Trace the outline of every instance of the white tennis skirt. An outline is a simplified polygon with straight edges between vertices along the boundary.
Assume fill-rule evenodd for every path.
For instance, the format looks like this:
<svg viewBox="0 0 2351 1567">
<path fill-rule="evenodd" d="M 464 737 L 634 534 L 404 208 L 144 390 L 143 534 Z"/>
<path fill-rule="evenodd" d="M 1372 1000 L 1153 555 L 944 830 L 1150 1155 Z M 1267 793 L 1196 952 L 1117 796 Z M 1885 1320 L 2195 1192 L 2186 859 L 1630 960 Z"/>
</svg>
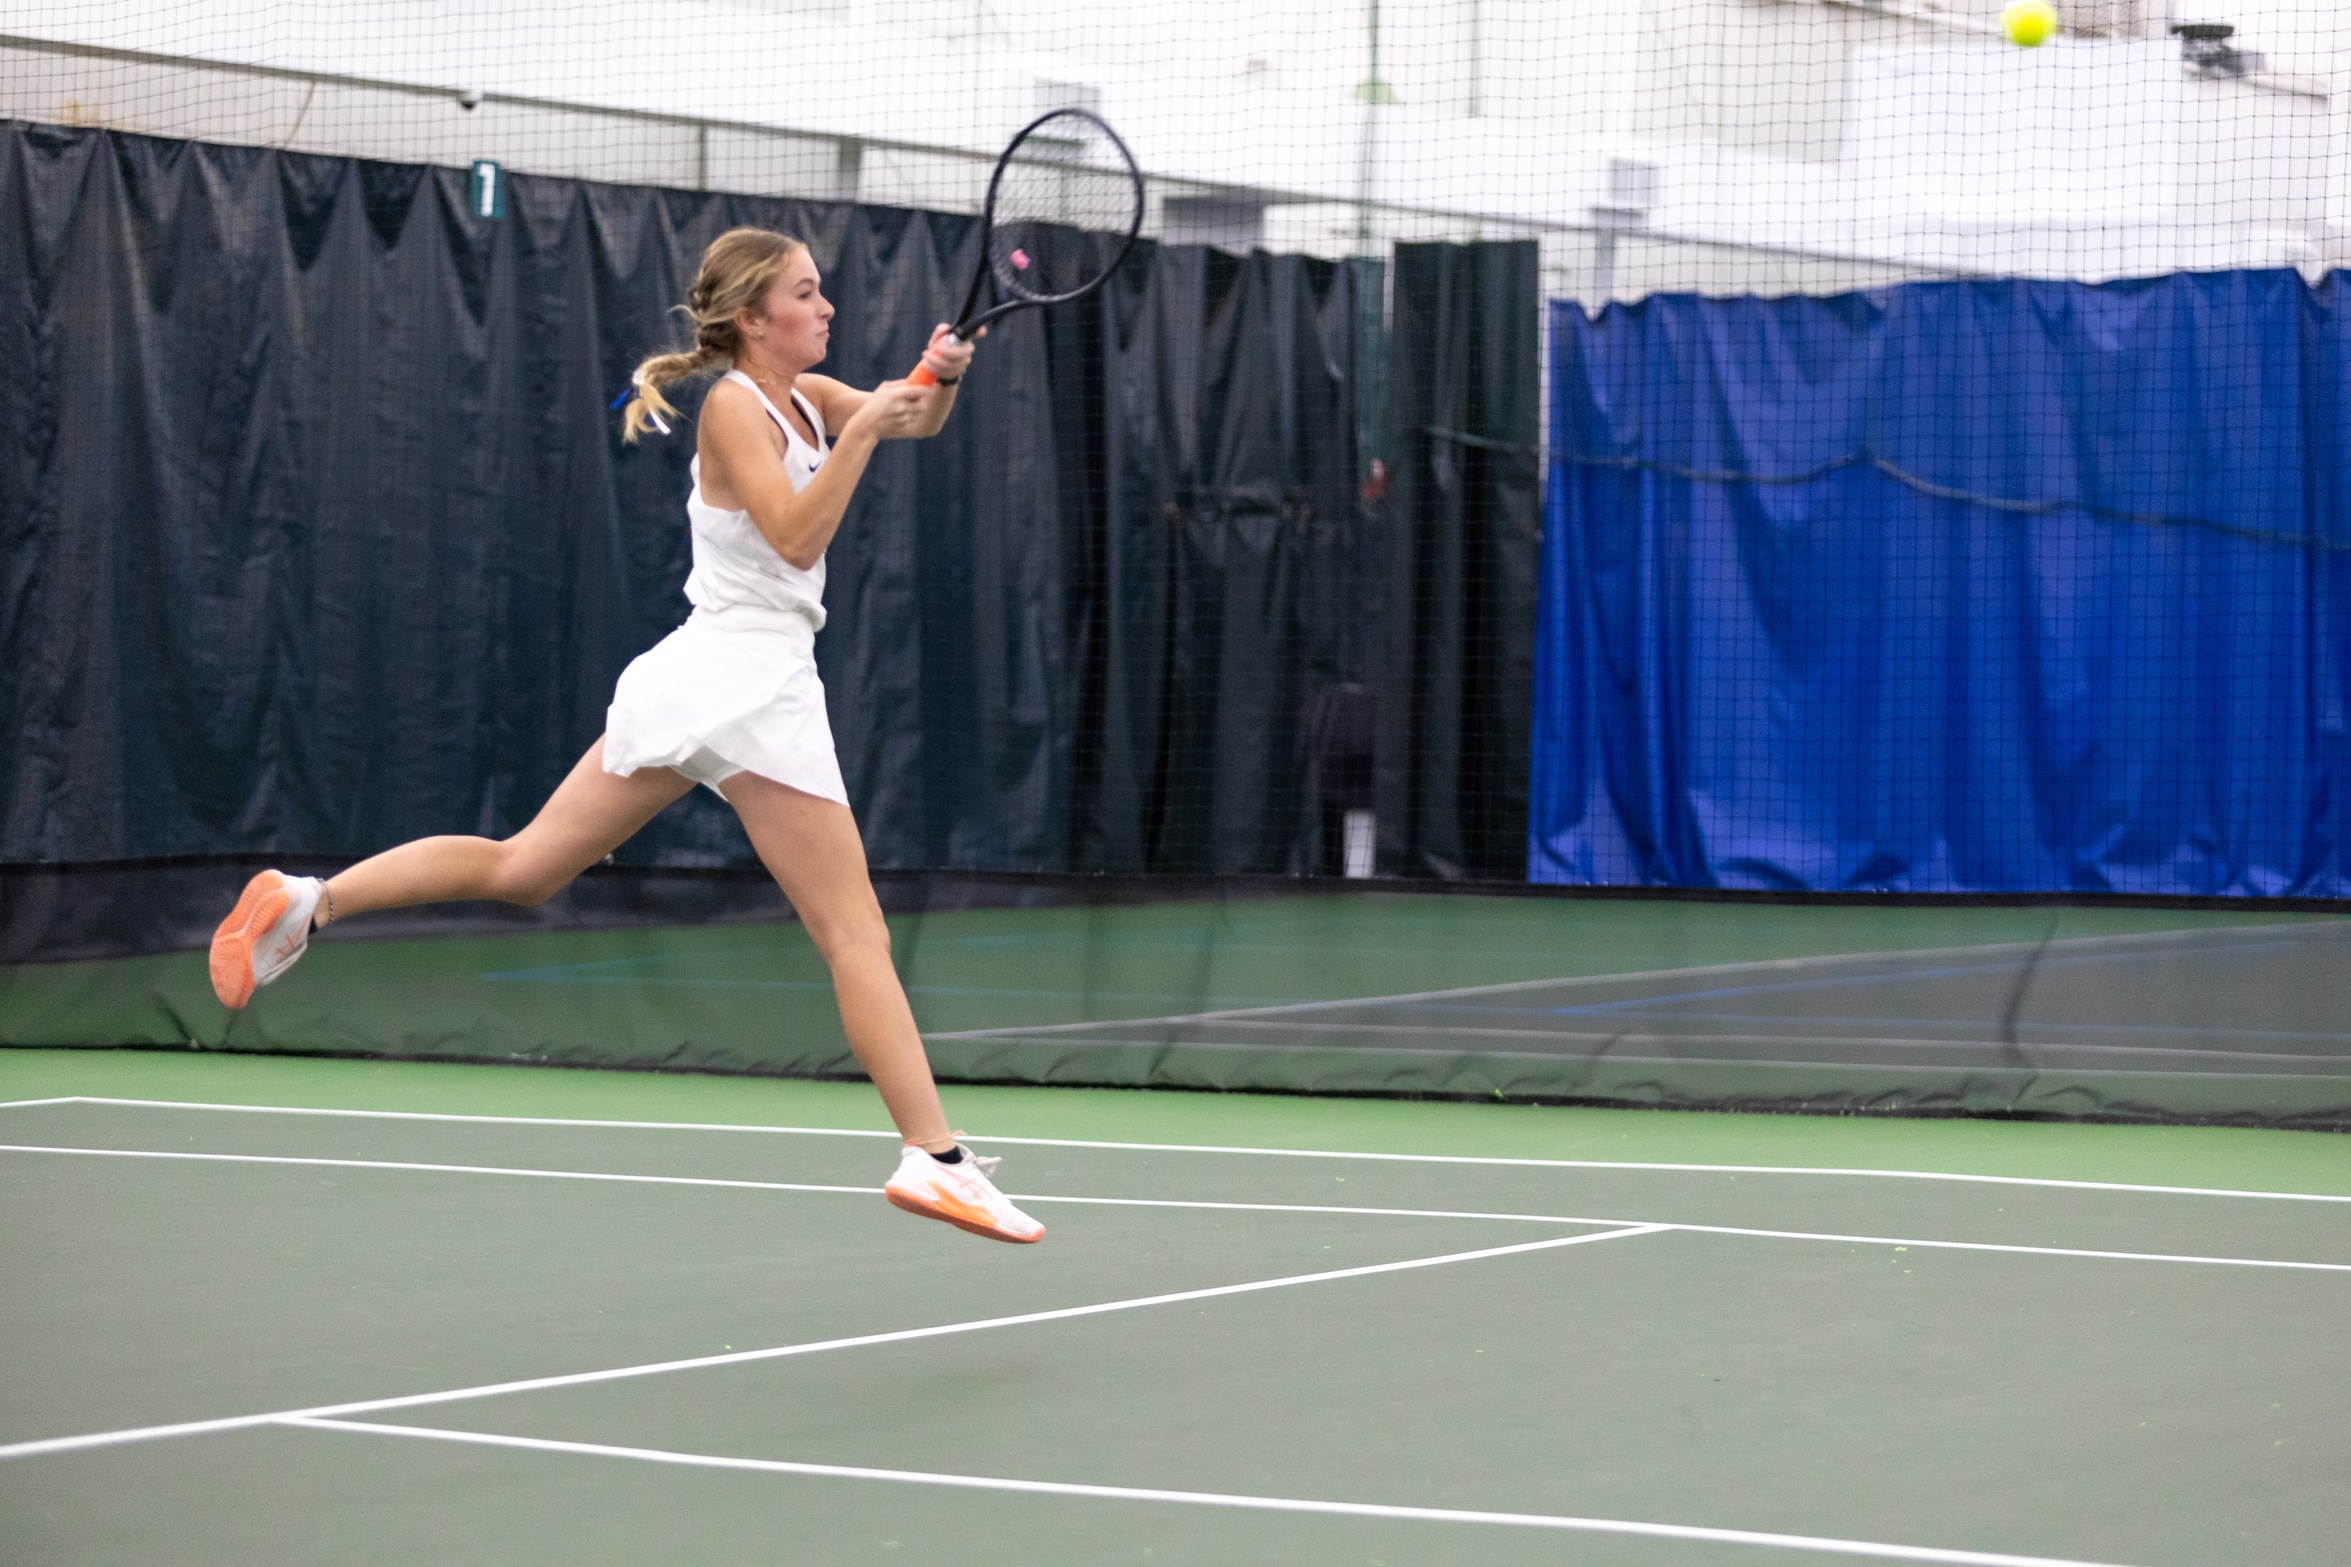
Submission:
<svg viewBox="0 0 2351 1567">
<path fill-rule="evenodd" d="M 645 767 L 667 767 L 713 790 L 737 773 L 748 772 L 844 805 L 848 803 L 813 651 L 815 627 L 802 613 L 733 605 L 718 611 L 697 609 L 685 623 L 623 670 L 608 712 L 602 765 L 607 772 L 625 776 Z"/>
</svg>

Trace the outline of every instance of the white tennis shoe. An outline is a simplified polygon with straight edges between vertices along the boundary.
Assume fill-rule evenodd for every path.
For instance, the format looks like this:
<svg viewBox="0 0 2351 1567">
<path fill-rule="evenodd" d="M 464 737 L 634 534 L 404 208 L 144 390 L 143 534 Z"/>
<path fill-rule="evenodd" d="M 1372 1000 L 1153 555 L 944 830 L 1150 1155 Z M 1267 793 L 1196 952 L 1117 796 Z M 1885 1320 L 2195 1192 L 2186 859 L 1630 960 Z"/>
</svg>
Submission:
<svg viewBox="0 0 2351 1567">
<path fill-rule="evenodd" d="M 1042 1239 L 1046 1228 L 1014 1206 L 989 1179 L 1001 1160 L 980 1157 L 965 1148 L 960 1163 L 944 1164 L 918 1145 L 905 1145 L 900 1167 L 884 1188 L 888 1202 L 906 1211 L 946 1222 L 975 1234 L 1012 1243 L 1033 1243 Z"/>
<path fill-rule="evenodd" d="M 217 997 L 231 1010 L 247 1006 L 255 990 L 283 974 L 306 950 L 313 915 L 325 883 L 308 877 L 288 877 L 275 870 L 264 870 L 250 880 L 232 911 L 215 932 L 210 953 L 210 974 Z"/>
</svg>

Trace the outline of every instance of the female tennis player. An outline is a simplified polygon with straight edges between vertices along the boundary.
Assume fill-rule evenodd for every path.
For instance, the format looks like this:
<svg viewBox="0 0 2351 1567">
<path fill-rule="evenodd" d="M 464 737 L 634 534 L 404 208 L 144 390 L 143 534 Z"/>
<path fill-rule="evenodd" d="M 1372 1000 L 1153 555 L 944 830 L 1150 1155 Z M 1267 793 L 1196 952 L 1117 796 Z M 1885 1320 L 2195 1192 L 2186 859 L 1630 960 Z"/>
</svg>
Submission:
<svg viewBox="0 0 2351 1567">
<path fill-rule="evenodd" d="M 691 617 L 621 674 L 602 735 L 528 826 L 504 841 L 454 835 L 421 839 L 378 854 L 325 881 L 265 871 L 253 878 L 212 941 L 210 974 L 222 1003 L 239 1009 L 302 956 L 311 930 L 359 913 L 459 898 L 539 905 L 699 783 L 726 798 L 829 966 L 847 1035 L 905 1141 L 900 1165 L 884 1190 L 893 1205 L 1002 1241 L 1037 1242 L 1045 1228 L 1011 1204 L 988 1179 L 994 1167 L 954 1141 L 900 982 L 835 753 L 812 643 L 824 620 L 825 552 L 878 442 L 934 436 L 947 420 L 973 349 L 939 328 L 922 360 L 936 386 L 889 382 L 868 393 L 808 372 L 826 356 L 832 307 L 805 245 L 770 231 L 737 228 L 709 246 L 685 308 L 695 326 L 692 350 L 649 357 L 636 371 L 624 427 L 629 440 L 677 415 L 662 388 L 723 368 L 699 415 L 689 522 L 692 526 Z"/>
</svg>

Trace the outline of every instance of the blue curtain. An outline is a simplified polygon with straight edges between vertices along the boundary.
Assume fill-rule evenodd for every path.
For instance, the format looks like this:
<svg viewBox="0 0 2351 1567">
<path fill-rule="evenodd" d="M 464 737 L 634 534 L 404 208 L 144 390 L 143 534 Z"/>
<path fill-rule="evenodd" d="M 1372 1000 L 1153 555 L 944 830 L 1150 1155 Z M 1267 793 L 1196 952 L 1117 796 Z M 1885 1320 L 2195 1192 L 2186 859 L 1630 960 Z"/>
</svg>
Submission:
<svg viewBox="0 0 2351 1567">
<path fill-rule="evenodd" d="M 1781 889 L 2348 896 L 2351 769 L 2351 302 L 2339 273 L 2314 288 L 2291 270 L 2187 275 L 2109 285 L 2019 281 L 1914 285 L 1833 299 L 1652 299 L 1590 319 L 1571 303 L 1552 306 L 1552 399 L 1529 823 L 1529 875 L 1534 881 Z"/>
</svg>

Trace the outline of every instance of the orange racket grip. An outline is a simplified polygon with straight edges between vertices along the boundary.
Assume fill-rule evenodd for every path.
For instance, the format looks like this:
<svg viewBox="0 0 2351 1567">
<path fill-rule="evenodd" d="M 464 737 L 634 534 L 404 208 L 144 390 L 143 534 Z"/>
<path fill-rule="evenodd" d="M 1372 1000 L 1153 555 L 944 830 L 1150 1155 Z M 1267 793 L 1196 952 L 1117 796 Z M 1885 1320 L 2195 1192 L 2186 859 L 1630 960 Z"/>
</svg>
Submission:
<svg viewBox="0 0 2351 1567">
<path fill-rule="evenodd" d="M 926 387 L 938 384 L 937 377 L 925 365 L 918 363 L 917 367 L 905 377 L 905 383 L 920 387 Z M 960 344 L 963 340 L 955 335 L 951 330 L 940 334 L 933 341 Z"/>
</svg>

